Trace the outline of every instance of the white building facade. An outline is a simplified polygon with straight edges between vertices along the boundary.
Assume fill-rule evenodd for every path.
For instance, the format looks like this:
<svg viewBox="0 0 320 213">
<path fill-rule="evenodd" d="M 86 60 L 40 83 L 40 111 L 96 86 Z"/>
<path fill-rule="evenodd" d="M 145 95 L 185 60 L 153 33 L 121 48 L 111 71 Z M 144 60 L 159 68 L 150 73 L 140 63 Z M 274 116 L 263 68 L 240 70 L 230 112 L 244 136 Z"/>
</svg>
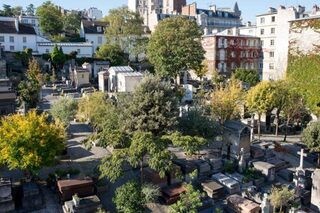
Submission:
<svg viewBox="0 0 320 213">
<path fill-rule="evenodd" d="M 87 14 L 88 18 L 95 20 L 99 20 L 103 18 L 103 14 L 102 11 L 94 7 L 92 7 L 88 9 Z"/>
<path fill-rule="evenodd" d="M 106 38 L 104 34 L 107 27 L 108 27 L 108 23 L 107 22 L 103 22 L 93 21 L 82 20 L 81 25 L 80 33 L 80 37 L 85 39 L 87 43 L 91 43 L 92 44 L 93 52 L 95 53 L 100 46 L 105 43 L 106 43 Z"/>
</svg>

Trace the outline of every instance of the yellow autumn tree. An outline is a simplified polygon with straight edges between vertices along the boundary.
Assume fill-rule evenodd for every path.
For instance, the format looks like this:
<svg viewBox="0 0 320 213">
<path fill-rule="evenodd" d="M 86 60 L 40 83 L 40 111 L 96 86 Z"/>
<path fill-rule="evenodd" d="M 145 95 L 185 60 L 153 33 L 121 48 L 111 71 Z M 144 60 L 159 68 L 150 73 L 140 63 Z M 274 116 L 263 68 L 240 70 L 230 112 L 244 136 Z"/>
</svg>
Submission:
<svg viewBox="0 0 320 213">
<path fill-rule="evenodd" d="M 32 110 L 25 116 L 17 114 L 2 118 L 0 122 L 0 164 L 7 165 L 10 170 L 15 169 L 21 169 L 30 172 L 37 172 L 41 167 L 53 165 L 55 156 L 61 153 L 64 147 L 65 135 L 65 131 L 62 123 L 57 122 L 51 123 L 48 122 L 48 114 L 43 114 L 37 115 L 37 113 Z"/>
<path fill-rule="evenodd" d="M 233 77 L 229 80 L 229 82 L 224 85 L 220 85 L 212 94 L 211 103 L 212 112 L 214 116 L 218 118 L 221 124 L 222 124 L 227 120 L 238 118 L 240 115 L 241 105 L 242 101 L 243 93 L 240 81 L 239 81 Z"/>
</svg>

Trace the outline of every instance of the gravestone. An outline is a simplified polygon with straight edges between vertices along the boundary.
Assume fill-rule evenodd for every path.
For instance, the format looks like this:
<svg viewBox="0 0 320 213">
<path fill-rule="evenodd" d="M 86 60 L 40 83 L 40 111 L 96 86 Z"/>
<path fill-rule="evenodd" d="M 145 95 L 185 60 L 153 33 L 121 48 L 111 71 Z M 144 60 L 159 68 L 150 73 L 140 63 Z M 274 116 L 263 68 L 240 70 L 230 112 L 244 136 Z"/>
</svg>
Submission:
<svg viewBox="0 0 320 213">
<path fill-rule="evenodd" d="M 68 201 L 64 202 L 63 208 L 63 212 L 66 213 L 72 213 L 76 212 L 77 213 L 81 213 L 96 212 L 98 208 L 101 208 L 101 203 L 99 198 L 95 195 L 91 196 L 85 197 L 84 198 L 80 198 L 78 206 L 75 206 L 73 200 Z"/>
<path fill-rule="evenodd" d="M 241 174 L 242 173 L 245 171 L 246 167 L 246 162 L 244 158 L 244 148 L 241 148 L 240 155 L 240 157 L 238 165 L 238 170 Z"/>
<path fill-rule="evenodd" d="M 227 192 L 230 194 L 234 194 L 240 192 L 240 186 L 239 182 L 221 173 L 217 173 L 219 174 L 212 175 L 212 179 L 215 180 L 221 184 L 226 187 Z"/>
<path fill-rule="evenodd" d="M 0 212 L 10 212 L 15 210 L 15 205 L 12 196 L 12 184 L 10 179 L 8 178 L 0 178 Z"/>
<path fill-rule="evenodd" d="M 312 177 L 312 183 L 311 200 L 311 205 L 312 209 L 317 210 L 315 211 L 320 211 L 320 169 L 316 169 L 313 174 Z"/>
<path fill-rule="evenodd" d="M 271 182 L 275 180 L 275 166 L 272 164 L 262 161 L 257 161 L 252 163 L 255 169 L 262 172 L 263 176 L 264 174 L 268 180 L 269 181 Z"/>
<path fill-rule="evenodd" d="M 215 181 L 209 180 L 201 183 L 202 188 L 203 186 L 203 191 L 205 191 L 209 197 L 213 199 L 214 200 L 222 199 L 222 198 L 224 195 L 224 187 Z"/>
<path fill-rule="evenodd" d="M 300 163 L 299 167 L 296 168 L 296 171 L 294 175 L 294 180 L 295 186 L 299 189 L 304 189 L 306 186 L 306 172 L 303 165 L 304 161 L 304 157 L 308 156 L 304 153 L 304 149 L 301 149 L 301 151 L 297 153 L 300 155 Z"/>
</svg>

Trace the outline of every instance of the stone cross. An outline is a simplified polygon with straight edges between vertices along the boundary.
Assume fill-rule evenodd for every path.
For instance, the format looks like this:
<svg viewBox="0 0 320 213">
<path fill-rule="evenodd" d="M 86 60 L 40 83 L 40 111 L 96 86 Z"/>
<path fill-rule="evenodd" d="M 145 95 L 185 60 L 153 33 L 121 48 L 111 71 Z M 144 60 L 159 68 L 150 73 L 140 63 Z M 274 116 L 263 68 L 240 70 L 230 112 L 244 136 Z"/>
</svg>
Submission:
<svg viewBox="0 0 320 213">
<path fill-rule="evenodd" d="M 300 155 L 300 163 L 299 168 L 303 169 L 303 158 L 307 156 L 308 155 L 304 153 L 304 149 L 301 149 L 301 151 L 296 153 L 299 155 Z"/>
</svg>

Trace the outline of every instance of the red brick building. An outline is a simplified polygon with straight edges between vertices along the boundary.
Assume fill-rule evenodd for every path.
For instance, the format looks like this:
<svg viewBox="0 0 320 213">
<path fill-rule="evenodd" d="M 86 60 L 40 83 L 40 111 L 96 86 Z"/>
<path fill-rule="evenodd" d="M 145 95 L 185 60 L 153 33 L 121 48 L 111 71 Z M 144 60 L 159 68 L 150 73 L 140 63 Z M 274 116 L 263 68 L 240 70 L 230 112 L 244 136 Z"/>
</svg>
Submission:
<svg viewBox="0 0 320 213">
<path fill-rule="evenodd" d="M 235 29 L 229 29 L 217 34 L 207 35 L 203 36 L 202 41 L 202 46 L 206 52 L 205 57 L 208 62 L 209 71 L 217 70 L 221 75 L 228 77 L 238 68 L 248 69 L 252 69 L 257 70 L 261 75 L 262 69 L 262 50 L 261 45 L 260 38 L 246 35 L 240 35 L 238 29 L 234 28 Z"/>
</svg>

